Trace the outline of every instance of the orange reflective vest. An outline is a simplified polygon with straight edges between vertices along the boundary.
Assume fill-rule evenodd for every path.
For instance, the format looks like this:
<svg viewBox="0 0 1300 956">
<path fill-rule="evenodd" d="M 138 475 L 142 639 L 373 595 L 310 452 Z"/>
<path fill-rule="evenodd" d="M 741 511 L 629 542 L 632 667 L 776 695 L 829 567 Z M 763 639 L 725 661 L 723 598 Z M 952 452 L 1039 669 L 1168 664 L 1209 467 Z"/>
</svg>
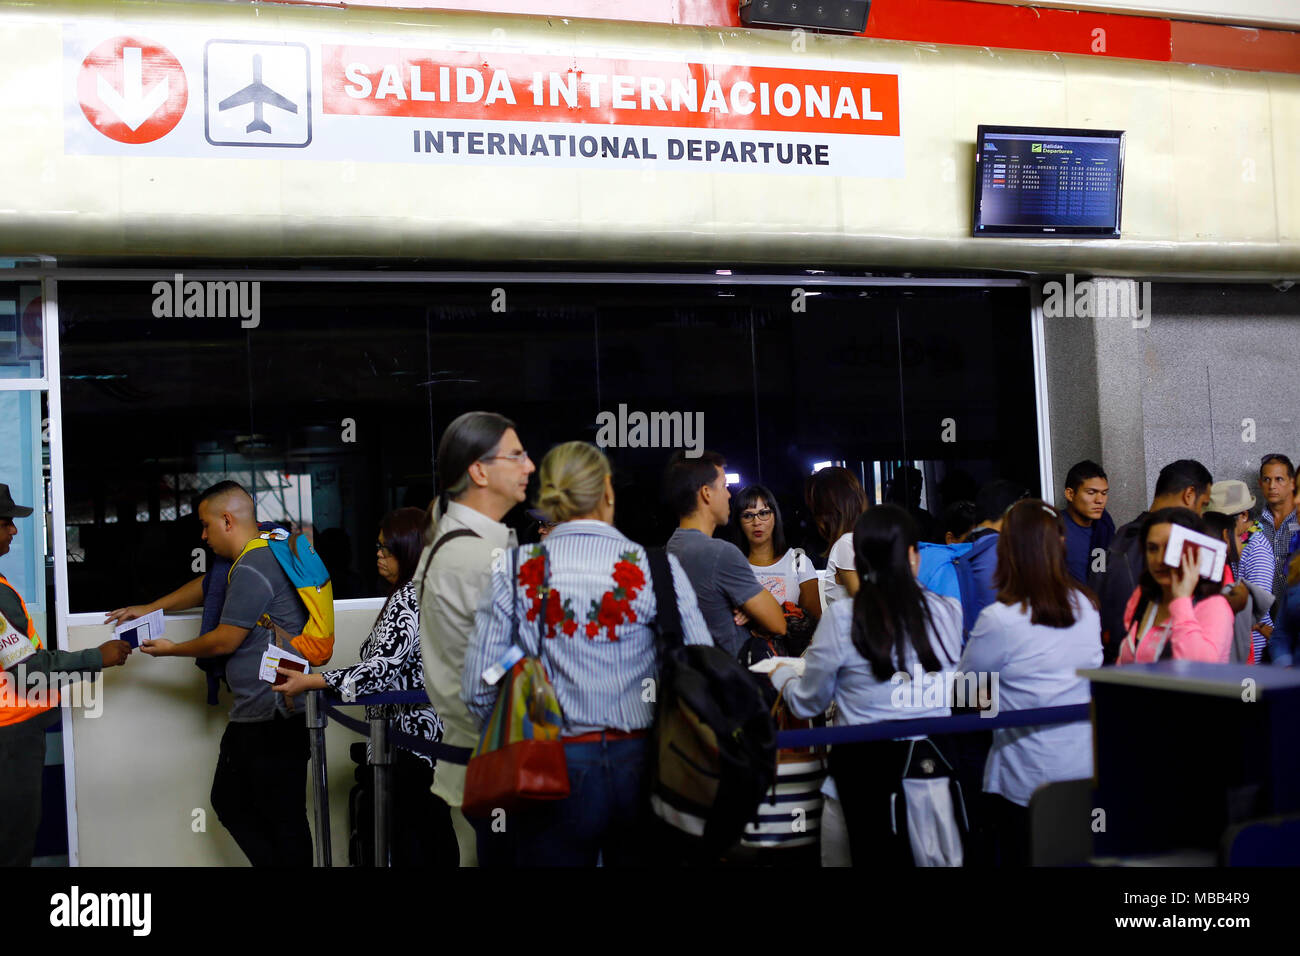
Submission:
<svg viewBox="0 0 1300 956">
<path fill-rule="evenodd" d="M 21 687 L 12 670 L 6 669 L 0 673 L 0 726 L 15 724 L 45 712 L 58 705 L 58 698 L 51 681 L 38 703 L 29 700 L 26 687 Z M 7 587 L 17 596 L 27 622 L 26 634 L 18 630 L 0 613 L 0 654 L 4 654 L 6 659 L 14 659 L 13 670 L 19 669 L 22 662 L 33 653 L 44 648 L 23 598 L 1 573 L 0 586 Z M 23 642 L 29 642 L 31 650 L 23 646 Z"/>
</svg>

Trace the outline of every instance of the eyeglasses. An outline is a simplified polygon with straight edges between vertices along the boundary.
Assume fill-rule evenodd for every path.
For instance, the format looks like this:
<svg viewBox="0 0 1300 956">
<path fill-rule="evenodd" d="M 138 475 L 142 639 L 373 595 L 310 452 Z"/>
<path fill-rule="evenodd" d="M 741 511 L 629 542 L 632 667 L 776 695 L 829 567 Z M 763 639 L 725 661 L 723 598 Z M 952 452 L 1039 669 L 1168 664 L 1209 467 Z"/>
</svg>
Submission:
<svg viewBox="0 0 1300 956">
<path fill-rule="evenodd" d="M 376 541 L 375 546 L 376 550 L 385 556 L 392 556 L 392 552 L 387 548 L 383 542 Z"/>
<path fill-rule="evenodd" d="M 522 450 L 516 454 L 506 455 L 501 455 L 484 457 L 479 461 L 485 461 L 505 460 L 517 464 L 529 459 L 529 455 L 526 450 Z"/>
<path fill-rule="evenodd" d="M 758 511 L 745 511 L 740 514 L 740 519 L 745 522 L 752 522 L 759 519 L 765 520 L 773 516 L 773 511 L 769 508 L 765 508 Z"/>
</svg>

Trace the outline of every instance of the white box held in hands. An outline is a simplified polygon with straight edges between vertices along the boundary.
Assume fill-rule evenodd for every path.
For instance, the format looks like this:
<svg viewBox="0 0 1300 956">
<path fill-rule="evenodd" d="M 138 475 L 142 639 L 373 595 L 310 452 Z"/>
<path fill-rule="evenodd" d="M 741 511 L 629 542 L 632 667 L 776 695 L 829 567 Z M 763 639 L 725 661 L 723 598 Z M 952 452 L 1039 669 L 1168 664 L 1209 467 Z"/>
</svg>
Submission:
<svg viewBox="0 0 1300 956">
<path fill-rule="evenodd" d="M 1200 577 L 1217 582 L 1222 580 L 1227 556 L 1227 544 L 1223 541 L 1197 532 L 1178 524 L 1171 524 L 1170 535 L 1163 559 L 1165 564 L 1175 568 L 1180 566 L 1185 549 L 1195 548 L 1199 555 L 1198 573 Z"/>
</svg>

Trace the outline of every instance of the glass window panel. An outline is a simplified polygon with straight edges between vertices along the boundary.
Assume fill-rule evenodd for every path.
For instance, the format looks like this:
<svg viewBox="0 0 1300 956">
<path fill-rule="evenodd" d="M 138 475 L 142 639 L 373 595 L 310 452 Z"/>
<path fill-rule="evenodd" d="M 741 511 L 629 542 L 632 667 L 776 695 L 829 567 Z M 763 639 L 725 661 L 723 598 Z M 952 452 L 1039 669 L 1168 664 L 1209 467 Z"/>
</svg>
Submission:
<svg viewBox="0 0 1300 956">
<path fill-rule="evenodd" d="M 382 593 L 370 547 L 384 513 L 398 506 L 426 507 L 432 496 L 435 443 L 450 420 L 469 409 L 494 409 L 514 419 L 535 463 L 563 440 L 596 440 L 602 412 L 616 420 L 609 455 L 615 469 L 618 526 L 633 539 L 652 545 L 665 541 L 677 521 L 660 500 L 660 478 L 673 447 L 632 432 L 635 413 L 701 426 L 666 438 L 721 452 L 742 483 L 768 484 L 785 514 L 788 541 L 817 554 L 824 549 L 803 507 L 803 482 L 822 461 L 841 464 L 859 475 L 871 501 L 879 501 L 905 465 L 919 469 L 925 508 L 938 515 L 960 470 L 979 482 L 997 473 L 1036 474 L 1037 448 L 1027 295 L 1024 290 L 835 288 L 807 298 L 804 313 L 792 310 L 790 287 L 627 284 L 507 285 L 500 296 L 483 284 L 261 283 L 259 327 L 245 330 L 237 318 L 157 318 L 152 313 L 152 282 L 62 285 L 64 429 L 68 461 L 96 462 L 94 469 L 68 469 L 69 536 L 85 559 L 70 569 L 72 610 L 98 610 L 151 599 L 188 581 L 199 530 L 193 507 L 197 494 L 220 479 L 237 480 L 257 496 L 260 514 L 328 537 L 337 597 Z M 535 529 L 521 506 L 506 517 L 525 537 Z M 942 418 L 957 417 L 956 442 L 942 441 Z"/>
<path fill-rule="evenodd" d="M 10 452 L 0 457 L 0 482 L 9 486 L 11 496 L 17 504 L 35 509 L 30 517 L 13 519 L 18 532 L 10 544 L 9 552 L 0 559 L 0 571 L 28 602 L 33 614 L 43 614 L 48 608 L 46 597 L 46 574 L 47 538 L 45 481 L 43 476 L 45 455 L 42 439 L 43 393 L 36 391 L 0 391 L 0 447 Z M 43 638 L 49 630 L 41 630 Z"/>
<path fill-rule="evenodd" d="M 1039 494 L 1038 439 L 1028 290 L 1020 288 L 964 288 L 901 294 L 897 305 L 903 339 L 902 390 L 905 411 L 906 453 L 911 465 L 923 476 L 924 506 L 938 540 L 943 540 L 939 526 L 945 509 L 958 500 L 972 500 L 979 486 L 995 478 L 1013 479 Z"/>
<path fill-rule="evenodd" d="M 44 376 L 43 349 L 43 313 L 39 283 L 0 282 L 0 378 L 26 378 L 39 379 Z"/>
</svg>

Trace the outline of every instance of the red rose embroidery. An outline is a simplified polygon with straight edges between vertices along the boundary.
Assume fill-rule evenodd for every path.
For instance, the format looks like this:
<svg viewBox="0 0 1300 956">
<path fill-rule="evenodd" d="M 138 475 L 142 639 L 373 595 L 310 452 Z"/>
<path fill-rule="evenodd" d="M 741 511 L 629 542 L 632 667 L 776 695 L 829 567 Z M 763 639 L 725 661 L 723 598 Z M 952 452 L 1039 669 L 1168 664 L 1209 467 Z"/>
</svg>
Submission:
<svg viewBox="0 0 1300 956">
<path fill-rule="evenodd" d="M 551 631 L 558 624 L 564 620 L 564 610 L 560 603 L 558 592 L 553 592 L 547 596 L 547 604 L 546 622 Z"/>
<path fill-rule="evenodd" d="M 645 584 L 645 576 L 640 568 L 637 551 L 622 552 L 611 574 L 616 587 L 605 592 L 598 601 L 593 601 L 589 611 L 586 629 L 589 638 L 593 639 L 604 628 L 610 641 L 618 641 L 616 626 L 627 621 L 636 622 L 637 616 L 630 603 Z"/>
<path fill-rule="evenodd" d="M 518 580 L 530 605 L 526 613 L 526 619 L 533 622 L 536 618 L 542 601 L 541 588 L 545 575 L 545 554 L 540 547 L 533 549 L 533 556 L 526 561 L 519 567 Z"/>
<path fill-rule="evenodd" d="M 544 555 L 538 554 L 528 560 L 519 568 L 519 581 L 523 586 L 534 588 L 542 584 L 544 577 Z"/>
<path fill-rule="evenodd" d="M 626 592 L 626 597 L 630 600 L 635 598 L 636 592 L 643 588 L 645 583 L 645 578 L 643 573 L 635 564 L 623 559 L 615 565 L 613 576 L 615 583 Z"/>
<path fill-rule="evenodd" d="M 533 548 L 532 555 L 519 569 L 518 579 L 530 604 L 526 614 L 527 621 L 535 621 L 544 607 L 545 637 L 555 638 L 557 625 L 564 625 L 565 633 L 571 636 L 576 627 L 575 613 L 572 608 L 571 599 L 564 599 L 558 589 L 544 586 L 547 552 L 543 546 L 538 545 Z"/>
<path fill-rule="evenodd" d="M 603 594 L 598 614 L 598 622 L 603 626 L 612 627 L 621 621 L 623 612 L 623 604 L 613 597 L 613 593 L 608 591 Z"/>
</svg>

